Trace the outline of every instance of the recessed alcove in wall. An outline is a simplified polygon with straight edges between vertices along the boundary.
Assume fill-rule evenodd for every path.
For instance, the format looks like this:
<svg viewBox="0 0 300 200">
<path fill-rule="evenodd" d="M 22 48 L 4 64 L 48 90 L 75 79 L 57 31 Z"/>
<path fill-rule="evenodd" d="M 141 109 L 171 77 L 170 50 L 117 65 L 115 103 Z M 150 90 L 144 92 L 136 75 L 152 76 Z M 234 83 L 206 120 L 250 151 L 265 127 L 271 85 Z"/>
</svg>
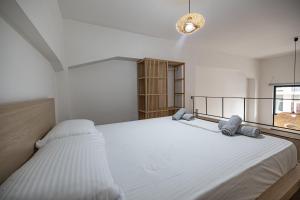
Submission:
<svg viewBox="0 0 300 200">
<path fill-rule="evenodd" d="M 90 63 L 70 68 L 69 71 L 69 99 L 71 106 L 71 118 L 85 118 L 93 120 L 97 124 L 102 124 L 134 120 L 138 120 L 137 103 L 137 68 L 135 60 L 115 59 L 111 59 L 103 61 Z"/>
</svg>

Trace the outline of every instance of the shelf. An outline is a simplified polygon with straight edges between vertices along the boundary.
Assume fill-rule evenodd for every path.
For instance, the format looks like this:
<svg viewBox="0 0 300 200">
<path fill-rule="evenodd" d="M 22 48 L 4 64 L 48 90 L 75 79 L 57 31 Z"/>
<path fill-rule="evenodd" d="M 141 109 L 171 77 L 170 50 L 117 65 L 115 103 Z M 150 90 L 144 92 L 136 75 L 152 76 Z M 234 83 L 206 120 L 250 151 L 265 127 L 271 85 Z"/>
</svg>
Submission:
<svg viewBox="0 0 300 200">
<path fill-rule="evenodd" d="M 175 114 L 180 108 L 181 107 L 169 107 L 168 110 L 168 114 L 171 115 Z"/>
<path fill-rule="evenodd" d="M 138 111 L 139 119 L 145 119 L 149 118 L 162 117 L 172 115 L 180 109 L 179 107 L 184 107 L 185 103 L 185 66 L 183 62 L 170 61 L 164 60 L 146 58 L 142 60 L 139 60 L 137 66 L 138 102 Z M 168 101 L 172 99 L 174 103 L 168 106 Z M 172 85 L 172 88 L 168 86 L 171 81 Z M 168 93 L 170 89 L 172 89 L 172 94 Z"/>
<path fill-rule="evenodd" d="M 167 61 L 169 66 L 176 67 L 178 67 L 183 65 L 186 63 L 174 61 Z"/>
<path fill-rule="evenodd" d="M 176 110 L 182 108 L 180 107 L 168 107 L 168 110 Z"/>
<path fill-rule="evenodd" d="M 154 113 L 161 112 L 165 112 L 170 111 L 168 109 L 166 110 L 156 110 L 150 111 L 138 110 L 138 112 L 147 113 Z"/>
<path fill-rule="evenodd" d="M 139 94 L 139 96 L 167 96 L 167 94 Z"/>
<path fill-rule="evenodd" d="M 140 80 L 147 79 L 167 79 L 167 77 L 139 77 L 138 79 Z"/>
<path fill-rule="evenodd" d="M 176 110 L 176 108 L 174 107 L 169 107 L 168 110 Z"/>
</svg>

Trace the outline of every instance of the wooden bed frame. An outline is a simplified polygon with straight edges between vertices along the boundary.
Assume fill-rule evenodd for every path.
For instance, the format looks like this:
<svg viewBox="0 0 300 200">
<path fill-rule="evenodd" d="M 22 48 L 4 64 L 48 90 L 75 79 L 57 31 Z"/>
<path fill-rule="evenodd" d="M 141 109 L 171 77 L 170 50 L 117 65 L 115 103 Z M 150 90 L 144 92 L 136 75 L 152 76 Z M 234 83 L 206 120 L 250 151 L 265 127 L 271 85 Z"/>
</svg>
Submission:
<svg viewBox="0 0 300 200">
<path fill-rule="evenodd" d="M 55 124 L 54 99 L 41 99 L 37 100 L 0 105 L 0 171 L 0 184 L 11 174 L 24 164 L 35 152 L 35 142 L 46 134 Z"/>
<path fill-rule="evenodd" d="M 36 141 L 44 136 L 55 124 L 55 112 L 54 99 L 43 99 L 17 103 L 2 105 L 0 105 L 0 180 L 0 184 L 10 175 L 20 167 L 28 160 L 29 160 L 35 151 L 34 145 Z M 260 195 L 257 199 L 260 200 L 289 200 L 300 187 L 300 165 L 298 164 L 295 168 L 290 171 Z"/>
</svg>

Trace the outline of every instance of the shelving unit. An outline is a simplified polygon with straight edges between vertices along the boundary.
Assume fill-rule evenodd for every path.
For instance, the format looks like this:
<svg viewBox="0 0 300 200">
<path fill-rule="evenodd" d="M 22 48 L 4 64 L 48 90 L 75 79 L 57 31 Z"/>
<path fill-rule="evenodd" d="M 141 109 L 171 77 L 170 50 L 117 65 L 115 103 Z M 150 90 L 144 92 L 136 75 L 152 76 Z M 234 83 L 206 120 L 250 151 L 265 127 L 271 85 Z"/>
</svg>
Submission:
<svg viewBox="0 0 300 200">
<path fill-rule="evenodd" d="M 144 119 L 167 116 L 173 114 L 180 108 L 185 106 L 184 98 L 185 94 L 185 80 L 184 63 L 180 62 L 147 58 L 139 60 L 137 64 L 138 78 L 137 76 L 138 86 L 138 105 L 139 119 Z M 170 83 L 170 78 L 168 78 L 170 70 L 174 75 L 174 93 L 171 95 L 168 90 L 168 83 Z M 173 98 L 173 105 L 168 105 L 169 98 Z M 181 98 L 175 97 L 177 96 Z"/>
<path fill-rule="evenodd" d="M 172 110 L 170 110 L 169 114 L 172 115 L 179 109 L 183 107 L 185 107 L 185 64 L 183 63 L 173 63 L 173 64 L 171 67 L 173 68 L 174 80 L 174 91 L 173 98 L 174 98 L 173 102 Z"/>
</svg>

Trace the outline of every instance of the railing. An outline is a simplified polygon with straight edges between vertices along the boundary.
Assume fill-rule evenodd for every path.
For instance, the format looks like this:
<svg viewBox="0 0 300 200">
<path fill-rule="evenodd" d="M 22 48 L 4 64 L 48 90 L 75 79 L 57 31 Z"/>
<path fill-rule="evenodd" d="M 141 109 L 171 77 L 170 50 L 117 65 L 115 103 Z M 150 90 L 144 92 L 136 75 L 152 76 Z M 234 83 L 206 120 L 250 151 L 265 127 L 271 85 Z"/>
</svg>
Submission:
<svg viewBox="0 0 300 200">
<path fill-rule="evenodd" d="M 224 100 L 227 99 L 238 99 L 242 100 L 243 104 L 243 122 L 260 125 L 268 126 L 272 127 L 285 129 L 289 130 L 300 131 L 296 129 L 295 129 L 277 126 L 273 123 L 275 123 L 275 108 L 276 100 L 287 101 L 287 100 L 292 101 L 300 101 L 300 99 L 296 99 L 278 98 L 263 98 L 235 97 L 221 97 L 203 96 L 191 96 L 192 102 L 192 104 L 193 114 L 197 116 L 198 114 L 202 115 L 220 118 L 226 119 L 230 119 L 227 117 L 225 117 L 224 112 Z M 250 121 L 248 120 L 246 120 L 246 100 L 272 100 L 273 109 L 272 118 L 272 124 L 268 124 Z M 213 115 L 208 113 L 208 100 L 211 99 L 221 99 L 221 116 L 219 115 Z M 197 108 L 195 108 L 195 99 L 197 98 L 201 98 L 205 99 L 205 113 L 200 112 L 199 113 Z"/>
</svg>

